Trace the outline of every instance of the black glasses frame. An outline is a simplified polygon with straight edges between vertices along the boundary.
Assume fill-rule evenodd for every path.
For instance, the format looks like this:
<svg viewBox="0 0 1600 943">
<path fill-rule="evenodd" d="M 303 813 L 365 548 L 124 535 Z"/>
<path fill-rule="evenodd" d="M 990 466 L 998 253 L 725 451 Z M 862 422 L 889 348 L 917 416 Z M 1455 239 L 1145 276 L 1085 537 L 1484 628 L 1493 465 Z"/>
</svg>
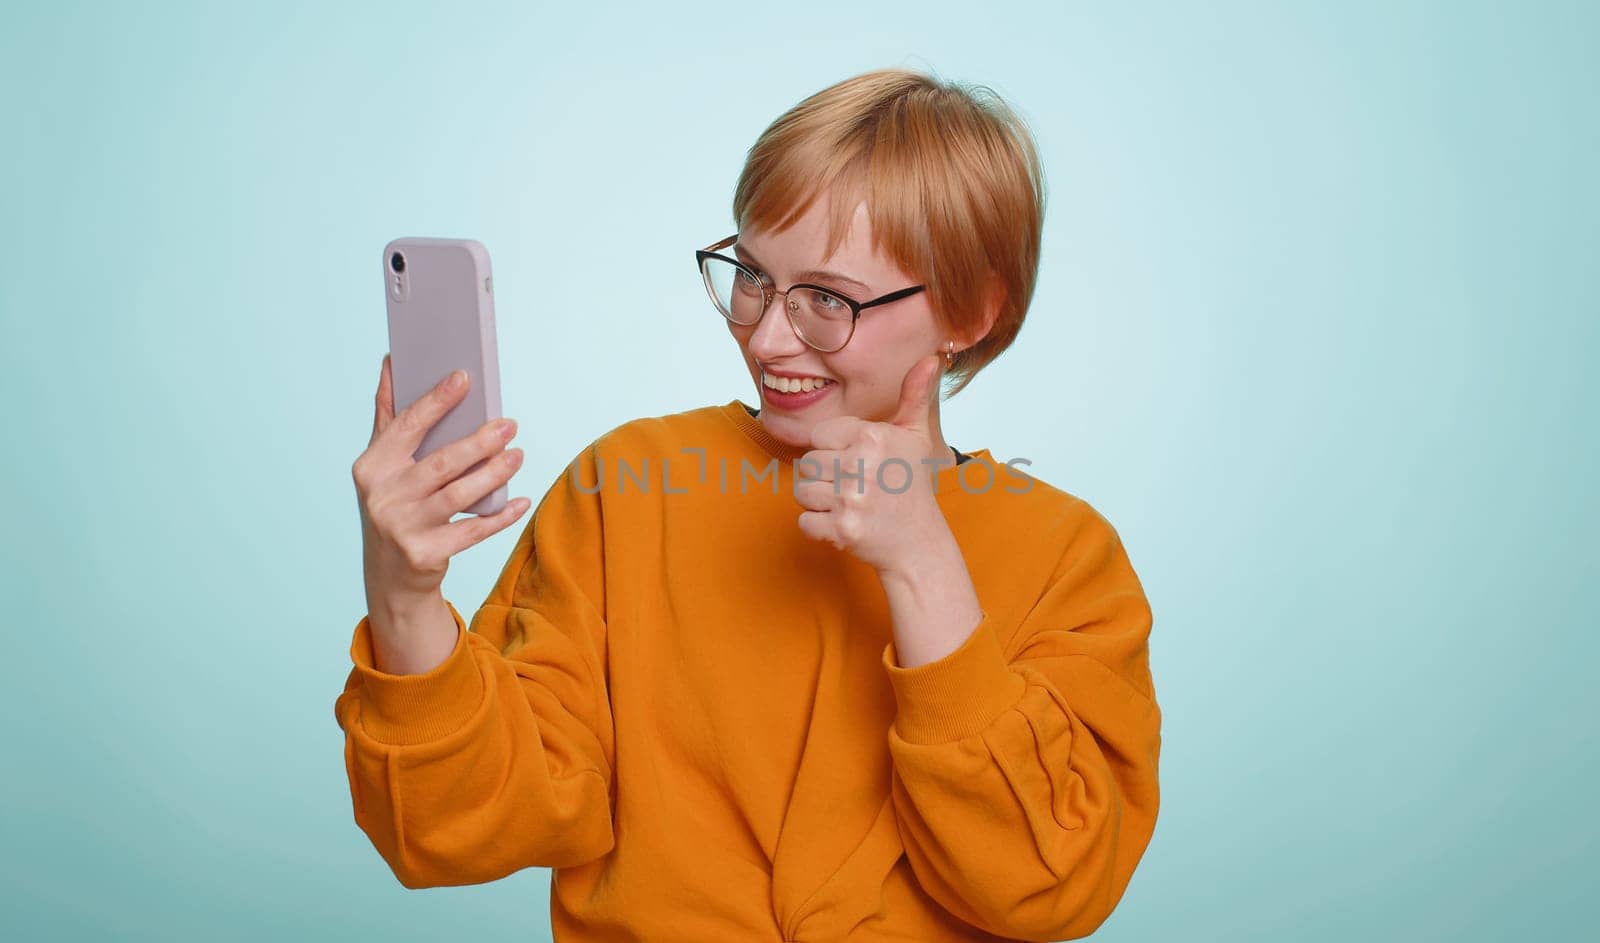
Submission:
<svg viewBox="0 0 1600 943">
<path fill-rule="evenodd" d="M 785 296 L 787 312 L 792 313 L 798 309 L 798 303 L 788 298 L 788 292 L 798 288 L 807 288 L 823 292 L 848 304 L 852 314 L 850 330 L 845 339 L 838 347 L 828 348 L 820 347 L 802 335 L 795 326 L 792 316 L 789 320 L 790 328 L 802 342 L 821 352 L 830 353 L 842 349 L 853 336 L 856 324 L 863 310 L 893 302 L 925 290 L 926 286 L 921 284 L 901 289 L 864 302 L 858 302 L 836 289 L 809 283 L 797 283 L 786 289 L 769 288 L 759 272 L 737 259 L 717 252 L 737 242 L 737 233 L 696 252 L 696 262 L 709 295 L 718 311 L 731 323 L 747 326 L 758 323 L 777 294 Z M 731 264 L 748 275 L 762 288 L 763 302 L 757 319 L 747 324 L 733 319 L 730 312 L 724 311 L 718 300 L 705 265 L 708 258 L 714 258 Z"/>
</svg>

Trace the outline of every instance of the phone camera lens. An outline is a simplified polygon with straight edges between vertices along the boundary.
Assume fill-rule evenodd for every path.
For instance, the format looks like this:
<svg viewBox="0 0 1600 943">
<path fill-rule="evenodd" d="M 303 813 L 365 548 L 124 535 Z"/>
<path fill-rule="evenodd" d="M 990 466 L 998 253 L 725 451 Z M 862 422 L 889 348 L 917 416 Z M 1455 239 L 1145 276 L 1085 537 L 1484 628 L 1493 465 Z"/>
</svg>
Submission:
<svg viewBox="0 0 1600 943">
<path fill-rule="evenodd" d="M 405 263 L 403 254 L 396 252 L 391 255 L 390 264 L 394 272 L 399 273 L 403 272 L 405 268 Z"/>
</svg>

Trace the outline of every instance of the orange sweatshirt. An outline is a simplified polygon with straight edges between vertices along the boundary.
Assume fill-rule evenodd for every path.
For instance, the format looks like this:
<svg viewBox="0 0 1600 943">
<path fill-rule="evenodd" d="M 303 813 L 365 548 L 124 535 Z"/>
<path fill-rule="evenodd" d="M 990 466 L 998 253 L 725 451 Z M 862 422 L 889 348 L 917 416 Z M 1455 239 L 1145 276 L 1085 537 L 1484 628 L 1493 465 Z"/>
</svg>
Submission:
<svg viewBox="0 0 1600 943">
<path fill-rule="evenodd" d="M 917 668 L 898 665 L 884 592 L 872 568 L 798 530 L 792 461 L 804 453 L 775 440 L 739 399 L 726 404 L 627 422 L 588 445 L 545 493 L 470 628 L 453 604 L 458 640 L 448 659 L 424 675 L 393 675 L 374 669 L 368 619 L 355 625 L 349 679 L 336 701 L 356 822 L 406 888 L 484 883 L 534 865 L 554 868 L 550 910 L 555 941 L 1063 940 L 1091 934 L 1117 905 L 1151 837 L 1157 816 L 1160 719 L 1147 657 L 1152 612 L 1115 530 L 1092 506 L 977 449 L 966 462 L 936 470 L 936 498 L 961 549 L 984 615 L 959 649 Z"/>
</svg>

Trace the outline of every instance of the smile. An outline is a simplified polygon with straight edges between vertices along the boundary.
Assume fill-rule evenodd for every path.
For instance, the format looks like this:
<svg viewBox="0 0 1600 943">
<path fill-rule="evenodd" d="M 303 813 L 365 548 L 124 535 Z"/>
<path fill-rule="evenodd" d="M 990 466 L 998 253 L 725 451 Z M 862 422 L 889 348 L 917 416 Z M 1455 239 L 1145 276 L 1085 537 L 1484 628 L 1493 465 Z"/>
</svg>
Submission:
<svg viewBox="0 0 1600 943">
<path fill-rule="evenodd" d="M 774 376 L 763 372 L 762 381 L 764 387 L 783 393 L 809 392 L 826 386 L 834 382 L 828 379 L 811 377 L 798 378 Z"/>
</svg>

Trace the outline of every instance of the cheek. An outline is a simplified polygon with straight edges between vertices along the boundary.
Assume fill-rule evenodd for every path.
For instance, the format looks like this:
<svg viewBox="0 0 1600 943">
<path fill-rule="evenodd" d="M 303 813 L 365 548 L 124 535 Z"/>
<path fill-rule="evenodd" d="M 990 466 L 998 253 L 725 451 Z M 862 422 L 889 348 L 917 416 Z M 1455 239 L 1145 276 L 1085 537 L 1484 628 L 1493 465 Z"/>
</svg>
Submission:
<svg viewBox="0 0 1600 943">
<path fill-rule="evenodd" d="M 827 366 L 830 374 L 840 382 L 846 401 L 851 404 L 851 413 L 864 414 L 872 411 L 874 402 L 882 396 L 883 378 L 880 374 L 882 369 L 871 356 L 865 356 L 863 352 L 852 351 L 852 356 L 836 356 Z"/>
<path fill-rule="evenodd" d="M 905 372 L 910 364 L 900 366 L 900 358 L 881 356 L 858 356 L 846 367 L 841 364 L 835 374 L 844 384 L 840 406 L 851 415 L 881 421 L 892 415 L 897 407 Z"/>
</svg>

